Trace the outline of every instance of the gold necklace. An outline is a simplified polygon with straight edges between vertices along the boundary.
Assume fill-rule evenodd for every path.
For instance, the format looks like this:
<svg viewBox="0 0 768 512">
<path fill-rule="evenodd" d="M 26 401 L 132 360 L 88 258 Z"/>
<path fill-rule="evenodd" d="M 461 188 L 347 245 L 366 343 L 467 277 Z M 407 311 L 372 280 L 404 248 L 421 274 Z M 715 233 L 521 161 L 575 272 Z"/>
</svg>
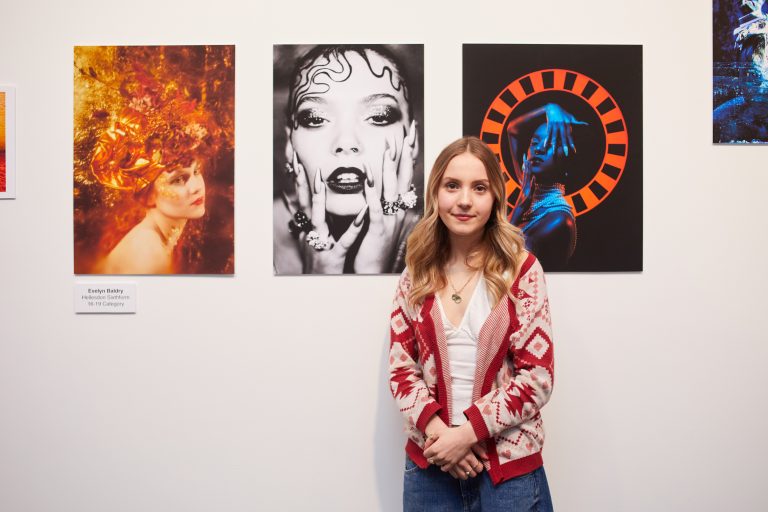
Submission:
<svg viewBox="0 0 768 512">
<path fill-rule="evenodd" d="M 177 226 L 172 226 L 169 233 L 167 237 L 160 227 L 155 222 L 155 230 L 160 237 L 163 244 L 165 250 L 170 254 L 173 250 L 177 244 L 180 237 L 182 233 L 182 228 Z"/>
<path fill-rule="evenodd" d="M 457 304 L 462 303 L 462 298 L 460 294 L 463 290 L 473 278 L 476 272 L 476 271 L 471 273 L 469 277 L 462 287 L 457 291 L 449 276 L 447 274 L 446 276 L 452 289 L 454 293 L 452 294 L 451 299 Z"/>
</svg>

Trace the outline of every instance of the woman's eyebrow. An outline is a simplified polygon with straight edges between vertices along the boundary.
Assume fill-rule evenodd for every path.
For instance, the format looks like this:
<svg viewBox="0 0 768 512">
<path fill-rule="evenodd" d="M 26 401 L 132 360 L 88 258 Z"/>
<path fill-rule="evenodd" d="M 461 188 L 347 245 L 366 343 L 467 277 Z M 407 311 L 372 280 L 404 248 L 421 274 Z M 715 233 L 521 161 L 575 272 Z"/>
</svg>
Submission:
<svg viewBox="0 0 768 512">
<path fill-rule="evenodd" d="M 397 98 L 391 94 L 383 93 L 373 94 L 365 97 L 362 101 L 367 104 L 374 102 L 380 99 L 390 99 L 395 102 L 397 102 Z"/>
<path fill-rule="evenodd" d="M 178 167 L 169 172 L 168 179 L 170 180 L 174 179 L 179 176 L 181 176 L 187 174 L 187 171 L 184 170 L 184 168 Z"/>
<path fill-rule="evenodd" d="M 299 108 L 306 102 L 318 104 L 326 104 L 327 102 L 325 99 L 319 96 L 305 96 L 307 97 L 302 98 L 300 102 L 298 103 L 297 108 L 298 109 Z"/>
<path fill-rule="evenodd" d="M 442 179 L 442 181 L 450 181 L 463 182 L 466 181 L 459 177 L 456 177 L 448 175 L 444 175 Z M 469 183 L 476 184 L 489 184 L 489 180 L 487 179 L 482 179 L 478 180 L 474 180 Z"/>
</svg>

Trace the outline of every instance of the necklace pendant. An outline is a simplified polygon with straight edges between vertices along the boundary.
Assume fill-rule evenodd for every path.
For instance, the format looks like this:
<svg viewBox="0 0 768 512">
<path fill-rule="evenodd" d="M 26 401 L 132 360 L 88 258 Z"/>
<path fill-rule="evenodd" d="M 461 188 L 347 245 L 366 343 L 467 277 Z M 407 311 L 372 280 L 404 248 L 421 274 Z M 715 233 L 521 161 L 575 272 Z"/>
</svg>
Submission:
<svg viewBox="0 0 768 512">
<path fill-rule="evenodd" d="M 454 303 L 458 304 L 462 302 L 462 300 L 461 296 L 457 293 L 453 293 L 451 297 Z"/>
</svg>

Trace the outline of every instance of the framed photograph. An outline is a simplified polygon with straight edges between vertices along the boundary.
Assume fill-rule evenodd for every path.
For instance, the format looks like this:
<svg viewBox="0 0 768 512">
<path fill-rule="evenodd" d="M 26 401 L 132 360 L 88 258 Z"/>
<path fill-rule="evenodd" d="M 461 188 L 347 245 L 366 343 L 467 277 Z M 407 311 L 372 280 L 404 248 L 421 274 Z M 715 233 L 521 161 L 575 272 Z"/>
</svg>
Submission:
<svg viewBox="0 0 768 512">
<path fill-rule="evenodd" d="M 15 87 L 4 85 L 0 85 L 0 199 L 16 197 L 16 179 L 15 138 Z"/>
<path fill-rule="evenodd" d="M 423 212 L 423 46 L 414 44 L 354 45 L 278 45 L 274 45 L 273 148 L 273 266 L 275 275 L 320 274 L 378 274 L 399 273 L 404 269 L 405 241 Z"/>
<path fill-rule="evenodd" d="M 202 46 L 79 46 L 74 49 L 74 268 L 75 274 L 234 274 L 234 152 L 235 46 Z"/>
<path fill-rule="evenodd" d="M 768 37 L 768 5 L 765 0 L 713 0 L 713 143 L 734 144 L 768 144 L 768 66 L 768 57 L 766 41 Z"/>
<path fill-rule="evenodd" d="M 507 177 L 508 218 L 525 234 L 527 248 L 537 256 L 546 271 L 590 272 L 642 270 L 642 47 L 637 45 L 520 45 L 466 44 L 463 48 L 463 126 L 465 135 L 478 135 L 495 153 Z"/>
</svg>

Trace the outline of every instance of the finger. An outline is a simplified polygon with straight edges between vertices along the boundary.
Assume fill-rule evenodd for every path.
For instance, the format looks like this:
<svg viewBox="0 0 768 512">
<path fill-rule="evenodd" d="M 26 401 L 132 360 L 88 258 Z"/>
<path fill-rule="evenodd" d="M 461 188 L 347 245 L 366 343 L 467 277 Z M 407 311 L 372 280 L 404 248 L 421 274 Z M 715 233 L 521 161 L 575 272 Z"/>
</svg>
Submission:
<svg viewBox="0 0 768 512">
<path fill-rule="evenodd" d="M 314 191 L 312 197 L 312 222 L 315 227 L 315 230 L 319 233 L 321 237 L 327 237 L 329 231 L 325 221 L 326 195 L 325 185 L 323 181 L 320 168 L 318 168 L 315 173 L 314 186 Z"/>
<path fill-rule="evenodd" d="M 565 124 L 562 129 L 562 140 L 563 152 L 565 156 L 568 156 L 570 150 L 571 140 L 570 129 L 571 131 L 571 124 Z"/>
<path fill-rule="evenodd" d="M 353 222 L 340 238 L 336 246 L 345 252 L 351 247 L 359 235 L 362 229 L 363 221 L 365 214 L 368 209 L 367 204 L 358 214 Z"/>
<path fill-rule="evenodd" d="M 414 119 L 412 122 L 413 127 L 412 136 L 412 143 L 410 144 L 411 150 L 411 155 L 414 160 L 419 154 L 420 149 L 419 144 L 419 139 L 418 124 Z"/>
<path fill-rule="evenodd" d="M 476 476 L 476 472 L 474 470 L 473 466 L 465 458 L 457 465 L 464 477 L 468 478 Z"/>
<path fill-rule="evenodd" d="M 566 125 L 562 122 L 558 127 L 558 136 L 557 147 L 563 154 L 567 155 L 567 151 L 565 147 L 565 131 Z"/>
<path fill-rule="evenodd" d="M 415 148 L 416 140 L 416 123 L 415 119 L 411 121 L 406 138 L 405 142 L 410 149 Z"/>
<path fill-rule="evenodd" d="M 408 192 L 413 176 L 413 167 L 415 135 L 416 135 L 415 126 L 415 120 L 411 122 L 410 131 L 405 139 L 399 166 L 397 190 L 400 195 Z"/>
<path fill-rule="evenodd" d="M 468 467 L 470 469 L 474 470 L 480 463 L 474 453 L 470 450 L 470 452 L 464 457 L 463 461 Z"/>
<path fill-rule="evenodd" d="M 547 148 L 553 141 L 554 136 L 553 132 L 555 128 L 555 124 L 548 116 L 547 121 L 546 133 L 545 138 L 543 142 L 544 144 L 544 148 Z"/>
<path fill-rule="evenodd" d="M 299 207 L 305 212 L 311 210 L 312 196 L 307 173 L 303 165 L 297 162 L 295 169 L 295 177 Z"/>
<path fill-rule="evenodd" d="M 371 222 L 380 222 L 383 217 L 383 210 L 381 202 L 377 193 L 376 192 L 374 185 L 373 177 L 369 167 L 365 163 L 363 167 L 366 175 L 364 187 L 364 193 L 366 202 L 370 213 Z"/>
<path fill-rule="evenodd" d="M 463 480 L 467 480 L 471 475 L 472 477 L 472 472 L 468 469 L 464 467 L 460 464 L 457 464 L 454 469 L 455 473 L 457 474 L 459 479 Z"/>
<path fill-rule="evenodd" d="M 489 460 L 486 449 L 484 445 L 480 443 L 476 443 L 476 444 L 472 446 L 472 451 L 480 460 L 487 461 Z"/>
<path fill-rule="evenodd" d="M 382 171 L 382 195 L 384 200 L 393 201 L 397 198 L 397 170 L 398 156 L 397 137 L 393 138 L 387 138 L 385 142 L 385 150 L 383 158 Z"/>
<path fill-rule="evenodd" d="M 295 215 L 295 210 L 300 208 L 298 201 L 292 200 L 285 191 L 281 191 L 281 195 L 285 203 L 289 208 L 289 212 L 294 215 Z"/>
</svg>

